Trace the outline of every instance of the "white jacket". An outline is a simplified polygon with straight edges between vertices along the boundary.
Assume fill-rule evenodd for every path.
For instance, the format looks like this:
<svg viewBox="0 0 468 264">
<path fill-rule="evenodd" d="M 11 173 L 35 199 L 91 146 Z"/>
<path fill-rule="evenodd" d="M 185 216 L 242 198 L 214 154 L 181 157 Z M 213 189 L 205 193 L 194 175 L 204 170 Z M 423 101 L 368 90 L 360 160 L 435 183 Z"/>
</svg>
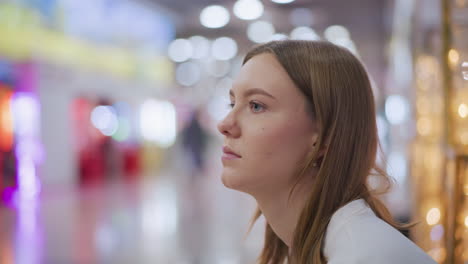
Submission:
<svg viewBox="0 0 468 264">
<path fill-rule="evenodd" d="M 335 212 L 328 226 L 326 233 L 324 249 L 324 254 L 328 260 L 328 264 L 435 264 L 437 263 L 421 249 L 395 229 L 379 218 L 374 213 L 363 199 L 359 199 L 349 203 Z"/>
</svg>

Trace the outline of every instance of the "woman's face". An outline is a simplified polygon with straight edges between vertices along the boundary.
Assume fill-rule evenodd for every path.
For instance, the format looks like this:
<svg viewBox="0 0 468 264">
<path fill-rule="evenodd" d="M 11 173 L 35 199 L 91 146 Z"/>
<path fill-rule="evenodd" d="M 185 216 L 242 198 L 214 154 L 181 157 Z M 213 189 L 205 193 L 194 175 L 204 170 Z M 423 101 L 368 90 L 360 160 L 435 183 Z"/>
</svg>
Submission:
<svg viewBox="0 0 468 264">
<path fill-rule="evenodd" d="M 218 124 L 219 131 L 225 136 L 222 160 L 223 165 L 222 180 L 225 186 L 254 195 L 267 192 L 267 193 L 288 190 L 294 182 L 295 173 L 307 154 L 311 150 L 316 134 L 316 128 L 307 110 L 307 103 L 305 98 L 273 55 L 269 54 L 260 54 L 250 59 L 242 68 L 230 92 L 230 97 L 232 109 L 225 119 Z"/>
</svg>

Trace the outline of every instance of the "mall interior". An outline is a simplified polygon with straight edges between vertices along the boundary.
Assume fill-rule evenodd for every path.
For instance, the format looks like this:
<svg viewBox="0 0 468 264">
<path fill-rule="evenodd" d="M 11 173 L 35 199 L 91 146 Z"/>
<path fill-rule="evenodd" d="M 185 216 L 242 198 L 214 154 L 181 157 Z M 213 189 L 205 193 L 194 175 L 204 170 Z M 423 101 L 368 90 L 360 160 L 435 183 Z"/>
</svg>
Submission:
<svg viewBox="0 0 468 264">
<path fill-rule="evenodd" d="M 348 49 L 362 61 L 370 75 L 375 98 L 378 130 L 382 151 L 377 160 L 394 179 L 393 188 L 381 197 L 397 221 L 417 224 L 404 234 L 431 256 L 439 264 L 468 264 L 468 0 L 106 0 L 1 0 L 0 5 L 0 264 L 79 263 L 241 264 L 254 263 L 263 246 L 264 221 L 262 217 L 247 234 L 256 203 L 251 196 L 226 188 L 220 180 L 223 137 L 217 130 L 217 123 L 229 113 L 229 90 L 240 69 L 246 52 L 255 45 L 273 40 L 295 39 L 328 41 Z"/>
</svg>

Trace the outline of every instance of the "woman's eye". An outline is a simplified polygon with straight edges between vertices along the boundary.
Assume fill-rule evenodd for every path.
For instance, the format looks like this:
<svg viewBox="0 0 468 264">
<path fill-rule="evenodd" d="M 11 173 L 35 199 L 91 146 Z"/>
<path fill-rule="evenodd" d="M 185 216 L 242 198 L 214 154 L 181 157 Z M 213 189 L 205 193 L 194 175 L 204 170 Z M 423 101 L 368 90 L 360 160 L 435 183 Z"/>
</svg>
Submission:
<svg viewBox="0 0 468 264">
<path fill-rule="evenodd" d="M 229 102 L 228 107 L 232 109 L 234 107 L 234 103 L 230 103 Z"/>
<path fill-rule="evenodd" d="M 250 108 L 251 108 L 253 112 L 259 112 L 265 109 L 264 108 L 262 105 L 261 105 L 257 103 L 253 102 L 250 103 Z"/>
</svg>

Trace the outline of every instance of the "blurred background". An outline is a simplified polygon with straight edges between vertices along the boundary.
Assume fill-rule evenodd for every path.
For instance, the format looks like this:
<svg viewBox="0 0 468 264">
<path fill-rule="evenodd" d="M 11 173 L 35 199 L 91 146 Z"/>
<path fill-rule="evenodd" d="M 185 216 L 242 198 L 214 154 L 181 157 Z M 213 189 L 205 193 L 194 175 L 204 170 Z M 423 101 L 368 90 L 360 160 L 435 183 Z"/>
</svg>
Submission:
<svg viewBox="0 0 468 264">
<path fill-rule="evenodd" d="M 464 201 L 468 191 L 468 0 L 190 0 L 0 0 L 0 264 L 71 263 L 151 263 L 224 264 L 253 263 L 263 245 L 263 218 L 255 225 L 250 235 L 246 233 L 256 203 L 250 196 L 224 188 L 220 180 L 222 139 L 215 126 L 228 112 L 228 91 L 240 67 L 243 56 L 253 45 L 273 40 L 292 39 L 325 40 L 346 47 L 362 60 L 371 75 L 377 106 L 378 129 L 384 155 L 379 156 L 379 161 L 395 180 L 395 187 L 383 198 L 396 219 L 403 222 L 418 221 L 416 227 L 406 234 L 440 263 L 468 263 L 468 203 Z"/>
</svg>

